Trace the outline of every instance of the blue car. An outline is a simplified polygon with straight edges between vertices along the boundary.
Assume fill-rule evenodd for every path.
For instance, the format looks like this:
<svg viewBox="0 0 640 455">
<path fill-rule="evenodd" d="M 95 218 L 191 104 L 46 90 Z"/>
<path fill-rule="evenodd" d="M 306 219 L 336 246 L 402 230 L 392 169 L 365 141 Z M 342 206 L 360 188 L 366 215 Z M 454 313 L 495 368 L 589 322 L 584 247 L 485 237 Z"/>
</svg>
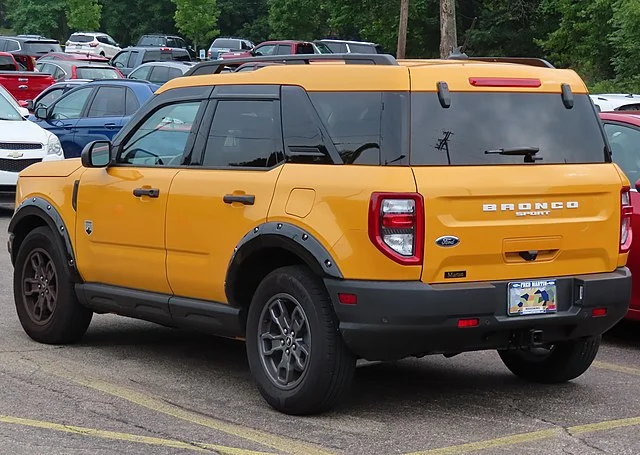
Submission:
<svg viewBox="0 0 640 455">
<path fill-rule="evenodd" d="M 141 81 L 122 79 L 114 79 L 89 82 L 69 91 L 48 106 L 39 105 L 36 109 L 34 115 L 28 118 L 35 123 L 58 136 L 62 146 L 65 158 L 79 157 L 86 144 L 96 140 L 111 140 L 120 130 L 140 107 L 152 96 L 159 86 L 145 81 Z"/>
</svg>

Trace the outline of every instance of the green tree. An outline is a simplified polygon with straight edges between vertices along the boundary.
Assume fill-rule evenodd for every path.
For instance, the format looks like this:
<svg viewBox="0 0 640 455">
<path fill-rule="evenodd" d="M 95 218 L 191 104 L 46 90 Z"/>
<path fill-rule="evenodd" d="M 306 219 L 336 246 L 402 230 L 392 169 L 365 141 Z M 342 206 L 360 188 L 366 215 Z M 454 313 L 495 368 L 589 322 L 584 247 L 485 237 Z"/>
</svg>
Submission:
<svg viewBox="0 0 640 455">
<path fill-rule="evenodd" d="M 268 5 L 269 9 L 268 18 L 270 29 L 270 38 L 275 39 L 289 39 L 312 40 L 322 36 L 327 32 L 327 23 L 329 16 L 326 10 L 327 5 L 326 1 L 311 0 L 268 0 Z"/>
<path fill-rule="evenodd" d="M 68 6 L 67 14 L 68 26 L 69 28 L 74 30 L 95 31 L 99 30 L 102 5 L 96 0 L 67 0 Z"/>
<path fill-rule="evenodd" d="M 638 57 L 640 54 L 640 0 L 617 0 L 614 5 L 614 12 L 611 24 L 614 31 L 610 35 L 609 40 L 614 50 L 613 64 L 618 80 L 633 80 L 637 83 L 640 76 L 640 61 Z"/>
<path fill-rule="evenodd" d="M 15 32 L 19 34 L 38 34 L 64 41 L 68 38 L 68 30 L 66 16 L 66 11 L 67 5 L 66 0 L 11 0 L 7 5 L 8 17 Z"/>
<path fill-rule="evenodd" d="M 241 37 L 252 41 L 257 44 L 268 39 L 269 35 L 268 10 L 267 0 L 217 0 L 217 5 L 220 12 L 217 25 L 220 31 L 220 36 Z"/>
<path fill-rule="evenodd" d="M 219 34 L 219 30 L 216 28 L 218 19 L 220 13 L 217 7 L 216 0 L 173 0 L 176 6 L 176 9 L 174 17 L 177 28 L 188 38 L 192 40 L 195 49 L 198 49 L 198 45 L 207 41 Z"/>
</svg>

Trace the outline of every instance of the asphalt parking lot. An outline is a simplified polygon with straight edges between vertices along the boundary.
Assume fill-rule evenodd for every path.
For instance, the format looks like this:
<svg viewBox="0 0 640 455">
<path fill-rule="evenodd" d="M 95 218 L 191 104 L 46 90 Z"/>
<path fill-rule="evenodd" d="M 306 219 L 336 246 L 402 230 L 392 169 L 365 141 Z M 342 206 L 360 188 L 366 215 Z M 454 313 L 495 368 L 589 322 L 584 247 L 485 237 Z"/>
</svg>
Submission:
<svg viewBox="0 0 640 455">
<path fill-rule="evenodd" d="M 10 210 L 0 208 L 0 401 L 0 454 L 177 454 L 198 452 L 242 455 L 256 453 L 308 454 L 556 454 L 639 454 L 640 445 L 640 324 L 623 324 L 607 334 L 595 364 L 583 377 L 562 386 L 538 386 L 519 381 L 504 367 L 495 352 L 467 353 L 447 360 L 441 356 L 390 363 L 363 363 L 358 369 L 349 402 L 329 415 L 299 418 L 282 415 L 268 408 L 251 381 L 243 344 L 108 315 L 96 316 L 81 344 L 59 347 L 36 344 L 24 334 L 15 313 L 13 301 L 12 267 L 5 249 Z"/>
</svg>

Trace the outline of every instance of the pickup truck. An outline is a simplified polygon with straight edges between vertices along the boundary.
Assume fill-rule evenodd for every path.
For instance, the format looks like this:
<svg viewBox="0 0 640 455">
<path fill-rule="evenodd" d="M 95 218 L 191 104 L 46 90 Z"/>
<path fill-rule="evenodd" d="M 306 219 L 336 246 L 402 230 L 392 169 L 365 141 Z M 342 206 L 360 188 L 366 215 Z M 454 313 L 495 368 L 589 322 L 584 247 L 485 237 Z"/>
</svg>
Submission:
<svg viewBox="0 0 640 455">
<path fill-rule="evenodd" d="M 0 71 L 0 84 L 4 86 L 16 99 L 24 108 L 27 100 L 33 100 L 45 89 L 56 82 L 51 75 L 43 73 L 28 71 Z"/>
</svg>

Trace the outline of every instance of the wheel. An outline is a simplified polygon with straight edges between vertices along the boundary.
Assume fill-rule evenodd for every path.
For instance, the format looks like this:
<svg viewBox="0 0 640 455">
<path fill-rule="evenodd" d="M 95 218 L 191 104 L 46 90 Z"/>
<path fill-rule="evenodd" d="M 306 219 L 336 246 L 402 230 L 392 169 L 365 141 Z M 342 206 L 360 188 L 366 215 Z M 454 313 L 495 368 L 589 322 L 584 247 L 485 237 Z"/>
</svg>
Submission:
<svg viewBox="0 0 640 455">
<path fill-rule="evenodd" d="M 82 306 L 77 299 L 61 246 L 50 229 L 46 227 L 38 227 L 27 235 L 21 245 L 17 254 L 14 272 L 14 298 L 18 317 L 25 332 L 36 341 L 48 344 L 66 344 L 78 341 L 86 332 L 93 315 L 92 311 Z"/>
<path fill-rule="evenodd" d="M 499 355 L 506 366 L 515 375 L 531 382 L 550 384 L 565 382 L 576 378 L 584 373 L 590 366 L 595 358 L 599 348 L 601 336 L 594 336 L 564 342 L 545 348 L 538 348 L 515 350 L 507 350 L 499 351 Z"/>
<path fill-rule="evenodd" d="M 305 267 L 297 266 L 288 266 L 276 270 L 265 277 L 256 290 L 248 312 L 246 343 L 248 359 L 251 371 L 260 393 L 271 406 L 281 412 L 293 415 L 306 415 L 320 413 L 333 407 L 344 397 L 350 386 L 355 370 L 355 358 L 349 351 L 340 335 L 330 299 L 321 280 Z"/>
</svg>

